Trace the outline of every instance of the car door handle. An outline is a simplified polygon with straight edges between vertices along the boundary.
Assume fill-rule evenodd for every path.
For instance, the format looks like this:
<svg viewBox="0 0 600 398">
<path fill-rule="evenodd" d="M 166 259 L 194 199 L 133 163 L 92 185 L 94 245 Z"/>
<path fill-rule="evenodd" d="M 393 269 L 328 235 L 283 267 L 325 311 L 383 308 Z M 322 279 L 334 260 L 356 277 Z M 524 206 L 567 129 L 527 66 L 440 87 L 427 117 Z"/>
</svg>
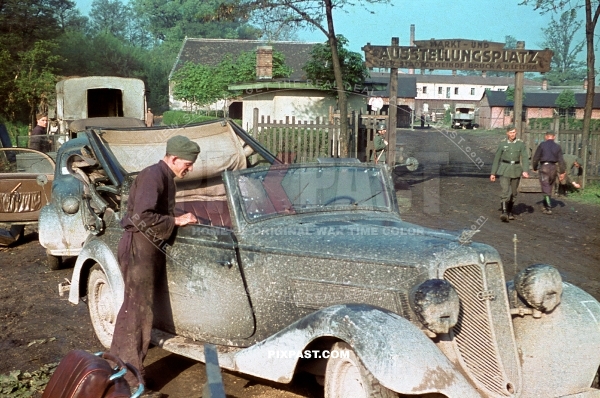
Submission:
<svg viewBox="0 0 600 398">
<path fill-rule="evenodd" d="M 231 260 L 220 260 L 222 261 L 217 261 L 218 264 L 224 267 L 231 268 L 232 266 L 233 265 Z"/>
</svg>

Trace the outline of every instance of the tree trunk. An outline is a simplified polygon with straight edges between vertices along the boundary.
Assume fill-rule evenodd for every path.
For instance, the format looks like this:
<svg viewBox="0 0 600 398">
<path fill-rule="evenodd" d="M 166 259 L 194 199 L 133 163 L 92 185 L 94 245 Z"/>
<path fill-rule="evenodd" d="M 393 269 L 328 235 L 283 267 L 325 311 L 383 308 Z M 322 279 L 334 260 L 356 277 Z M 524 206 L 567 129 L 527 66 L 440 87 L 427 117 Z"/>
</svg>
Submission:
<svg viewBox="0 0 600 398">
<path fill-rule="evenodd" d="M 593 104 L 595 93 L 595 64 L 594 41 L 594 32 L 600 9 L 600 4 L 596 9 L 592 16 L 592 9 L 591 0 L 585 0 L 586 18 L 586 23 L 585 27 L 586 33 L 587 57 L 587 80 L 588 80 L 584 113 L 582 140 L 582 148 L 579 154 L 583 162 L 582 187 L 585 188 L 586 183 L 588 151 L 591 119 Z"/>
<path fill-rule="evenodd" d="M 334 74 L 337 88 L 338 104 L 340 112 L 340 157 L 348 157 L 349 138 L 348 133 L 348 115 L 347 98 L 343 82 L 342 71 L 337 49 L 337 39 L 334 28 L 332 12 L 332 0 L 325 0 L 328 31 L 328 41 L 331 49 Z"/>
</svg>

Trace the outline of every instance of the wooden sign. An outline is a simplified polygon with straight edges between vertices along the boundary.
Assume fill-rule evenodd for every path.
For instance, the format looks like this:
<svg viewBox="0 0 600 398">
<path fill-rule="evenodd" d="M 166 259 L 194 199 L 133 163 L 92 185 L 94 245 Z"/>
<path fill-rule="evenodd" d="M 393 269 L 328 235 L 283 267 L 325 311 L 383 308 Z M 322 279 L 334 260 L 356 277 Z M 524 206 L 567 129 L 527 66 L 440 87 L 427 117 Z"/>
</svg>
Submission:
<svg viewBox="0 0 600 398">
<path fill-rule="evenodd" d="M 505 49 L 503 43 L 457 39 L 450 39 L 440 40 L 433 39 L 421 41 L 415 41 L 415 46 L 374 46 L 370 44 L 365 45 L 362 49 L 365 53 L 366 65 L 369 68 L 438 69 L 449 70 L 468 70 L 491 71 L 520 72 L 549 72 L 553 52 L 548 49 L 543 50 Z"/>
</svg>

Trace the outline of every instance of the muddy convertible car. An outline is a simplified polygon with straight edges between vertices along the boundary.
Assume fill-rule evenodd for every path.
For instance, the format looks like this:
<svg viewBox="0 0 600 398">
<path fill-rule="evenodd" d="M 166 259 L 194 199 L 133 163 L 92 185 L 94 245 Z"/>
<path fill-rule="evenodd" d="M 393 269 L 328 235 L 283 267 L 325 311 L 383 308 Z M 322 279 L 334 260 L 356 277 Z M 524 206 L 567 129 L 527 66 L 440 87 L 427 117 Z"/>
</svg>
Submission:
<svg viewBox="0 0 600 398">
<path fill-rule="evenodd" d="M 599 397 L 600 391 L 592 387 L 600 362 L 600 305 L 591 295 L 562 280 L 557 270 L 549 265 L 531 265 L 507 283 L 499 253 L 490 246 L 472 242 L 470 233 L 452 233 L 424 228 L 401 220 L 388 170 L 384 166 L 360 163 L 280 164 L 231 121 L 194 126 L 204 150 L 191 176 L 179 184 L 178 211 L 194 211 L 202 222 L 179 228 L 172 242 L 155 242 L 167 252 L 166 275 L 157 293 L 153 342 L 171 352 L 204 362 L 204 342 L 217 345 L 220 367 L 280 383 L 289 383 L 297 371 L 313 373 L 324 386 L 326 397 L 389 397 L 402 396 L 451 397 Z M 124 144 L 125 132 L 89 131 L 60 148 L 51 201 L 40 218 L 40 240 L 54 244 L 75 242 L 69 231 L 85 231 L 87 238 L 77 250 L 78 257 L 73 272 L 69 300 L 76 305 L 86 296 L 92 323 L 100 342 L 108 348 L 123 295 L 123 279 L 115 256 L 121 231 L 119 226 L 133 174 L 122 164 L 153 156 L 126 156 L 122 145 L 146 145 L 143 134 Z M 212 130 L 221 131 L 231 145 L 209 144 Z M 159 156 L 168 137 L 181 131 L 160 130 Z M 251 150 L 258 151 L 266 166 L 246 158 Z"/>
</svg>

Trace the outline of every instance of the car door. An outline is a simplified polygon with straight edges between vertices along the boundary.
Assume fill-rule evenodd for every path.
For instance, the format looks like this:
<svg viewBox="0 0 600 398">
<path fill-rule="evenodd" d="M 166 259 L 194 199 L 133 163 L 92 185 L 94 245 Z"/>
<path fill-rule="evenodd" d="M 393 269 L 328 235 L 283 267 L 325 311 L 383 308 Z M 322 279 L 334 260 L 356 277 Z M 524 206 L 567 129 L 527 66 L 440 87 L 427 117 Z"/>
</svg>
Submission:
<svg viewBox="0 0 600 398">
<path fill-rule="evenodd" d="M 0 148 L 0 222 L 9 229 L 0 231 L 0 245 L 10 244 L 18 238 L 23 225 L 37 222 L 40 211 L 47 203 L 51 195 L 51 187 L 54 173 L 55 163 L 51 157 L 41 152 L 25 148 Z"/>
<path fill-rule="evenodd" d="M 191 338 L 208 341 L 243 339 L 253 335 L 255 326 L 254 317 L 236 252 L 237 243 L 233 231 L 227 228 L 204 225 L 191 225 L 179 229 L 173 242 L 166 247 L 167 259 L 166 274 L 159 289 L 161 298 L 156 302 L 160 303 L 157 315 L 160 319 L 159 325 L 154 325 L 161 329 Z"/>
</svg>

